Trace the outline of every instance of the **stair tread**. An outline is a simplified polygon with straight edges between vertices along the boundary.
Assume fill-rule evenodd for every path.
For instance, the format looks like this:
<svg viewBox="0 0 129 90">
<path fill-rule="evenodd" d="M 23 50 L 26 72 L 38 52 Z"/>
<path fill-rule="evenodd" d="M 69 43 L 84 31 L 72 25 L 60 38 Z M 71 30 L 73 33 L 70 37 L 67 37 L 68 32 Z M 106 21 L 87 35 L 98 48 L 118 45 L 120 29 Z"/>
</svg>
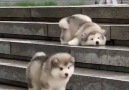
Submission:
<svg viewBox="0 0 129 90">
<path fill-rule="evenodd" d="M 0 38 L 0 42 L 8 42 L 17 43 L 21 43 L 34 44 L 48 45 L 50 45 L 54 46 L 52 45 L 56 46 L 60 46 L 69 47 L 82 48 L 87 48 L 96 49 L 100 49 L 113 50 L 118 50 L 123 51 L 121 50 L 125 51 L 129 51 L 129 48 L 125 46 L 75 46 L 63 45 L 59 43 L 61 42 L 53 41 L 49 41 L 39 40 L 35 40 L 23 39 L 19 39 L 5 38 Z"/>
<path fill-rule="evenodd" d="M 0 84 L 0 90 L 27 90 L 27 88 L 25 88 L 14 86 L 2 84 Z"/>
<path fill-rule="evenodd" d="M 76 62 L 80 63 L 89 64 L 103 65 L 106 66 L 106 70 L 109 69 L 113 69 L 108 67 L 107 65 L 114 66 L 114 70 L 119 69 L 123 71 L 124 71 L 128 72 L 127 68 L 129 67 L 129 47 L 121 46 L 77 46 L 61 45 L 59 42 L 53 41 L 54 42 L 50 41 L 36 40 L 20 39 L 2 38 L 0 38 L 0 45 L 1 51 L 0 53 L 12 55 L 15 55 L 19 57 L 25 57 L 26 60 L 28 60 L 28 58 L 32 57 L 35 53 L 39 51 L 43 51 L 47 54 L 50 55 L 59 52 L 66 52 L 70 53 L 74 58 L 75 56 Z M 99 66 L 97 67 L 101 68 L 103 67 Z M 20 58 L 15 58 L 18 59 Z M 120 67 L 122 68 L 119 68 Z"/>
<path fill-rule="evenodd" d="M 4 24 L 9 23 L 19 23 L 28 24 L 26 23 L 35 24 L 47 24 L 54 25 L 58 25 L 58 22 L 48 22 L 50 21 L 47 22 L 43 21 L 45 22 L 36 21 L 38 22 L 30 21 L 0 21 L 0 23 L 6 23 Z M 117 24 L 109 23 L 98 23 L 99 25 L 104 26 L 129 26 L 129 24 L 121 24 L 117 23 L 119 24 L 115 23 Z"/>
</svg>

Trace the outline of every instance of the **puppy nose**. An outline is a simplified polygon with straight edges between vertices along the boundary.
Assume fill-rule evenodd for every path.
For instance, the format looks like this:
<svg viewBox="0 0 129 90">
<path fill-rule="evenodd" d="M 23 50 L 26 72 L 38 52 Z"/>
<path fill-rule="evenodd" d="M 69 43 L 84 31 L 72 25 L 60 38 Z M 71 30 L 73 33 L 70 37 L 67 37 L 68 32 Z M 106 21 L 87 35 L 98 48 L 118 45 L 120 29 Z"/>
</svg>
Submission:
<svg viewBox="0 0 129 90">
<path fill-rule="evenodd" d="M 68 77 L 68 73 L 65 73 L 65 76 Z"/>
<path fill-rule="evenodd" d="M 99 45 L 99 43 L 100 42 L 96 41 L 96 45 Z"/>
</svg>

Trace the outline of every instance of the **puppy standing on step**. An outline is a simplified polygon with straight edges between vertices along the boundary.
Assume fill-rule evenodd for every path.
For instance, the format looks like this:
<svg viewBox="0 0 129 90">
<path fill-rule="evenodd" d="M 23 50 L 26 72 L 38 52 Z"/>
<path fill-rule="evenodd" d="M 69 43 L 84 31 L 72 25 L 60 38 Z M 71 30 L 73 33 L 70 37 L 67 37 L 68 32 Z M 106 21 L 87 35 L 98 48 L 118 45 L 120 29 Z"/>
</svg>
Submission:
<svg viewBox="0 0 129 90">
<path fill-rule="evenodd" d="M 73 58 L 70 54 L 66 53 L 58 53 L 53 55 L 49 57 L 47 57 L 45 53 L 41 52 L 39 52 L 35 54 L 29 64 L 27 68 L 26 75 L 27 75 L 28 87 L 29 90 L 65 90 L 66 86 L 66 85 L 68 82 L 70 78 L 74 72 L 74 61 L 75 63 L 74 56 Z"/>
<path fill-rule="evenodd" d="M 105 37 L 105 30 L 104 30 L 97 24 L 93 22 L 92 22 L 91 18 L 86 15 L 80 14 L 77 14 L 67 17 L 64 18 L 59 21 L 59 26 L 61 29 L 61 37 L 60 35 L 61 44 L 76 45 L 80 45 L 78 44 L 85 45 L 83 44 L 84 42 L 86 46 L 86 44 L 89 45 L 96 45 L 92 43 L 94 43 L 96 39 L 96 35 L 95 34 L 97 34 L 97 35 L 100 34 Z M 87 43 L 90 41 L 87 41 L 89 37 L 92 33 L 92 37 L 94 35 L 94 41 L 91 41 L 91 43 Z M 101 39 L 98 41 L 96 42 L 100 42 L 99 41 L 104 43 L 105 41 L 106 43 L 105 39 Z M 86 41 L 85 42 L 81 40 L 85 38 Z M 98 45 L 102 45 L 101 43 Z"/>
</svg>

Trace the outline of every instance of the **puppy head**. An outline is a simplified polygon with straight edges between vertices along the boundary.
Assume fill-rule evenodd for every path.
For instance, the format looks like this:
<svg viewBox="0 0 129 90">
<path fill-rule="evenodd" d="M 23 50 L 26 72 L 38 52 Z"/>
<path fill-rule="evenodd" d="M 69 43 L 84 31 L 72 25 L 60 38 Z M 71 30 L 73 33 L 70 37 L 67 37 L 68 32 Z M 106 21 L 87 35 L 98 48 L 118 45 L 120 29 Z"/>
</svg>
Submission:
<svg viewBox="0 0 129 90">
<path fill-rule="evenodd" d="M 74 61 L 75 63 L 74 56 L 73 58 L 70 54 L 66 53 L 59 53 L 55 55 L 51 58 L 51 75 L 55 78 L 61 78 L 66 79 L 71 77 L 74 72 Z"/>
<path fill-rule="evenodd" d="M 104 34 L 98 33 L 94 33 L 96 34 L 91 34 L 86 38 L 83 37 L 82 42 L 81 40 L 81 45 L 88 45 L 99 46 L 107 44 L 106 43 L 106 38 Z"/>
</svg>

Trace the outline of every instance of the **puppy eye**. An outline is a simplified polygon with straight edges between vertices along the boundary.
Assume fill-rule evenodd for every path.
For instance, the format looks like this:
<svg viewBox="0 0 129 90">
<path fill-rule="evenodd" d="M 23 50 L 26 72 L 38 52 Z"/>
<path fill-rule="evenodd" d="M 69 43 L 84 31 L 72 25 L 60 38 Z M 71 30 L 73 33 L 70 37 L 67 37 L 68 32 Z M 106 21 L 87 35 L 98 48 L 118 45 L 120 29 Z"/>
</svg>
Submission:
<svg viewBox="0 0 129 90">
<path fill-rule="evenodd" d="M 74 65 L 70 65 L 68 68 L 68 69 L 73 66 Z"/>
<path fill-rule="evenodd" d="M 61 66 L 60 68 L 61 72 L 63 69 Z"/>
<path fill-rule="evenodd" d="M 99 40 L 99 37 L 98 38 Z"/>
<path fill-rule="evenodd" d="M 69 65 L 68 70 L 70 67 Z"/>
<path fill-rule="evenodd" d="M 93 38 L 90 39 L 93 40 Z"/>
</svg>

